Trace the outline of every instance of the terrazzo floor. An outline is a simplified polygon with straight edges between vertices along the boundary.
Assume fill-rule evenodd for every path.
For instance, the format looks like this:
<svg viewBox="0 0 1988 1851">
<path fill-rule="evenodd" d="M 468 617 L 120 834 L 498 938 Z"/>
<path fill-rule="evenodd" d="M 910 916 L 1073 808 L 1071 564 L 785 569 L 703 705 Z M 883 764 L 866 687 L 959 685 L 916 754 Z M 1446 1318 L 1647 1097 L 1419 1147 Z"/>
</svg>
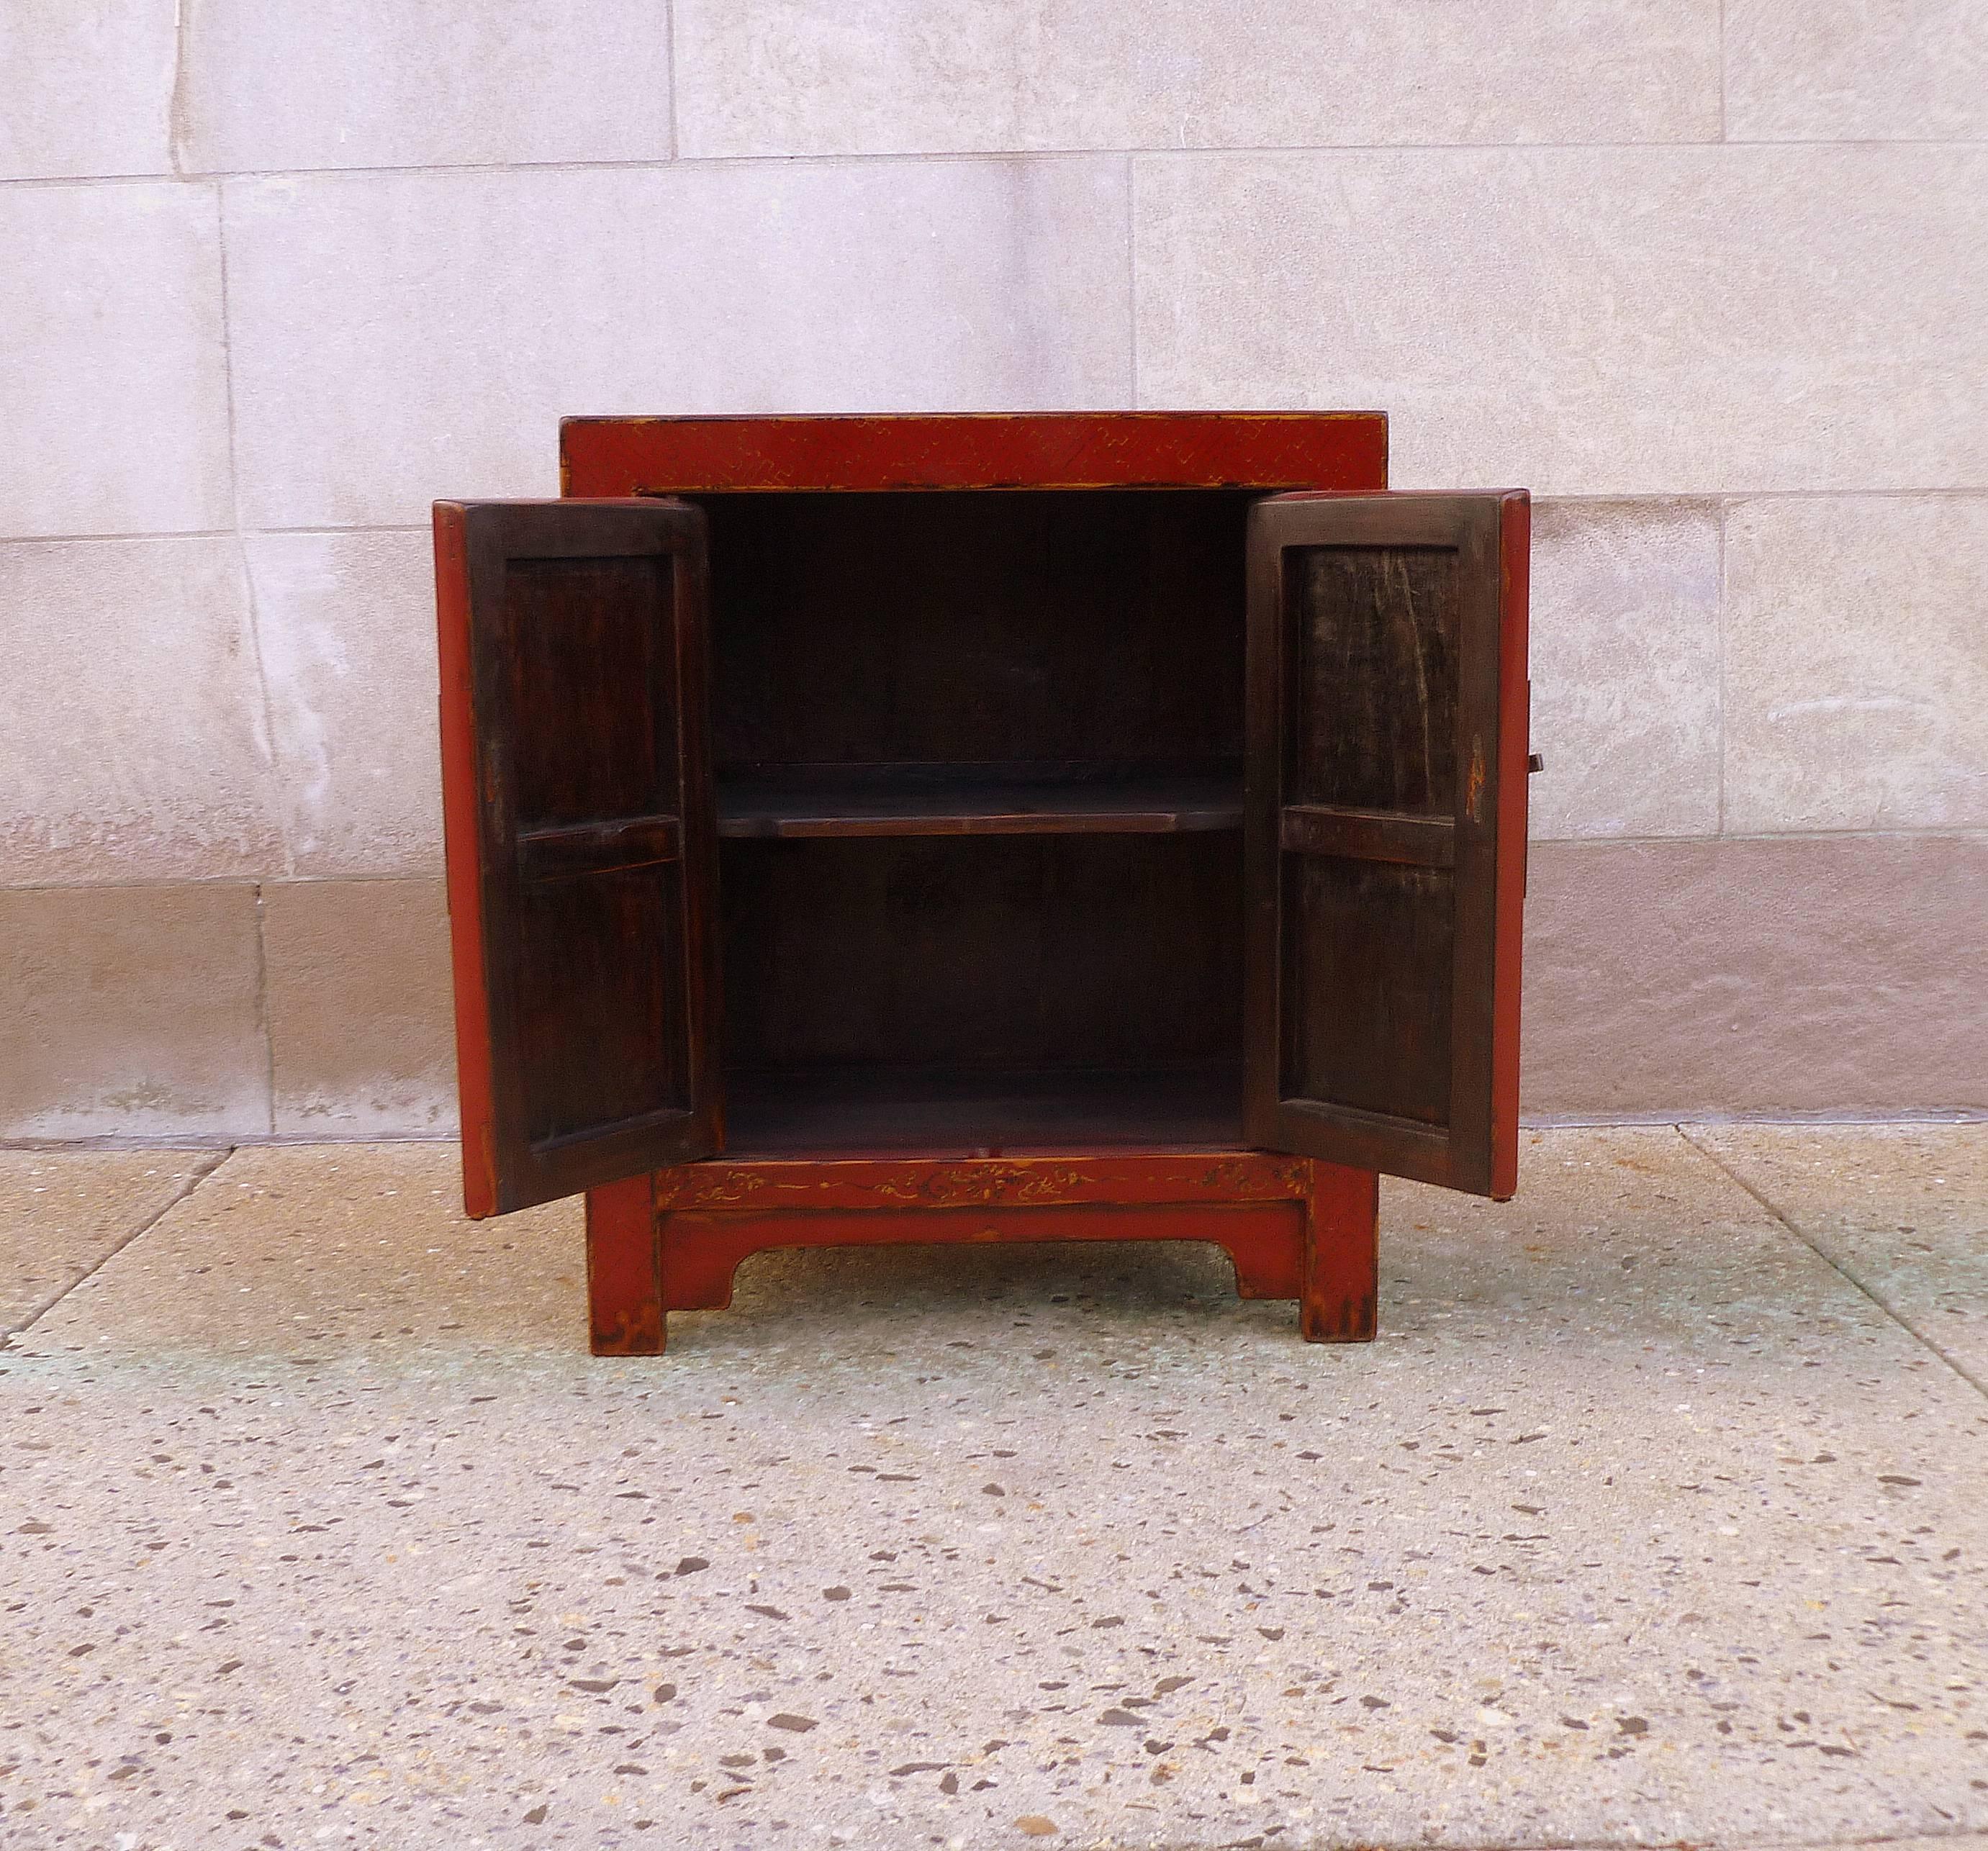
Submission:
<svg viewBox="0 0 1988 1851">
<path fill-rule="evenodd" d="M 672 1316 L 668 1357 L 596 1361 L 585 1353 L 578 1205 L 465 1224 L 447 1146 L 324 1146 L 199 1152 L 0 1152 L 0 1848 L 167 1851 L 332 1846 L 1468 1846 L 1988 1845 L 1988 1126 L 1571 1130 L 1528 1133 L 1519 1198 L 1499 1207 L 1402 1184 L 1384 1189 L 1382 1338 L 1349 1349 L 1303 1346 L 1291 1305 L 1239 1302 L 1219 1255 L 1194 1247 L 960 1249 L 766 1256 L 748 1264 L 730 1312 Z"/>
</svg>

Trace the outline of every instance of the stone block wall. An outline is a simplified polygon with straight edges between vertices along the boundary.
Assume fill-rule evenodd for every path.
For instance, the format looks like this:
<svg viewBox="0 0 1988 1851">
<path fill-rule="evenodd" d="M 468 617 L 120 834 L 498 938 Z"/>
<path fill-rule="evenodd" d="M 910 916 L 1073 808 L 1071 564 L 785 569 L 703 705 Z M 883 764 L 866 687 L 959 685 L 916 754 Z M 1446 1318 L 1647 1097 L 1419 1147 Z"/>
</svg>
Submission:
<svg viewBox="0 0 1988 1851">
<path fill-rule="evenodd" d="M 437 1134 L 452 1123 L 425 518 L 435 496 L 553 494 L 562 413 L 1378 406 L 1391 412 L 1398 485 L 1531 488 L 1536 494 L 1536 788 L 1526 1035 L 1528 1111 L 1541 1119 L 1988 1110 L 1988 11 L 1971 0 L 1517 0 L 1498 8 L 1397 0 L 12 0 L 0 17 L 0 621 L 7 667 L 0 786 L 0 1136 Z"/>
</svg>

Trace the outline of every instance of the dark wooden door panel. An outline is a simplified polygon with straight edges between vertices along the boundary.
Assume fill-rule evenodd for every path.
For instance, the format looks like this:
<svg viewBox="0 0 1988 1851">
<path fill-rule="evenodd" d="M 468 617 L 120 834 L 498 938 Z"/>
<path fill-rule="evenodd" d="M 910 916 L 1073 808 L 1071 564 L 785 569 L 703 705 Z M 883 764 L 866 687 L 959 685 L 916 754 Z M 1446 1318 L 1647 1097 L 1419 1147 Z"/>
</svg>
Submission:
<svg viewBox="0 0 1988 1851">
<path fill-rule="evenodd" d="M 462 1106 L 466 1205 L 472 1216 L 502 1212 L 715 1151 L 722 1143 L 716 1042 L 715 847 L 706 715 L 708 589 L 704 516 L 681 502 L 438 503 L 435 510 L 447 839 Z"/>
<path fill-rule="evenodd" d="M 665 553 L 624 557 L 502 558 L 502 650 L 495 658 L 522 748 L 511 760 L 515 802 L 520 824 L 533 828 L 579 823 L 654 809 L 674 811 L 681 798 L 674 718 L 679 702 L 674 619 L 678 556 Z M 647 691 L 645 699 L 630 698 L 631 686 Z"/>
<path fill-rule="evenodd" d="M 1450 1123 L 1455 983 L 1455 879 L 1451 871 L 1362 860 L 1344 853 L 1286 853 L 1284 902 L 1292 918 L 1285 945 L 1283 1083 L 1293 1096 L 1439 1126 Z"/>
<path fill-rule="evenodd" d="M 1290 495 L 1266 498 L 1253 510 L 1249 543 L 1249 653 L 1245 806 L 1249 928 L 1245 1120 L 1252 1143 L 1502 1197 L 1516 1187 L 1519 947 L 1525 855 L 1527 498 L 1510 495 Z"/>
<path fill-rule="evenodd" d="M 1458 551 L 1447 546 L 1369 545 L 1290 547 L 1284 556 L 1286 639 L 1293 658 L 1285 698 L 1290 744 L 1286 802 L 1446 819 L 1455 810 L 1460 608 Z"/>
<path fill-rule="evenodd" d="M 687 1038 L 675 1030 L 687 1016 L 681 924 L 684 896 L 674 870 L 661 866 L 531 885 L 520 897 L 516 914 L 519 982 L 516 1017 L 524 1138 L 533 1150 L 658 1114 L 682 1115 L 691 1109 Z"/>
</svg>

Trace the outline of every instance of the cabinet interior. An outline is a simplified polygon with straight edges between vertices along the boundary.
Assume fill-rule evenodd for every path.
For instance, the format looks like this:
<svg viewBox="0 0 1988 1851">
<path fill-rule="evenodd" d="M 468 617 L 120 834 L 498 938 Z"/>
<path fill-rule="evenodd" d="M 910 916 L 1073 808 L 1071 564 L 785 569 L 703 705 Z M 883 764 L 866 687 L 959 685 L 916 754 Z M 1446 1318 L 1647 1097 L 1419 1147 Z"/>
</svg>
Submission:
<svg viewBox="0 0 1988 1851">
<path fill-rule="evenodd" d="M 698 498 L 710 518 L 713 746 L 717 777 L 729 1147 L 735 1151 L 1234 1142 L 1239 1134 L 1242 910 L 1241 850 L 1245 492 L 1155 490 L 730 495 Z"/>
</svg>

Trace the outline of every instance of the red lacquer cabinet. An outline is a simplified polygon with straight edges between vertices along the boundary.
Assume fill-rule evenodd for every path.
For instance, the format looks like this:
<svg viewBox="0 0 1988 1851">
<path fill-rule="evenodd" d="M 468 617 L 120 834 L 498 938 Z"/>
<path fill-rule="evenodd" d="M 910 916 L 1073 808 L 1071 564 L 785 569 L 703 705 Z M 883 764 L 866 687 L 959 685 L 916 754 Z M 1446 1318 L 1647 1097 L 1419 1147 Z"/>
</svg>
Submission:
<svg viewBox="0 0 1988 1851">
<path fill-rule="evenodd" d="M 857 1243 L 1172 1238 L 1222 1245 L 1246 1295 L 1297 1299 L 1305 1337 L 1355 1340 L 1374 1333 L 1378 1173 L 1503 1197 L 1516 1186 L 1519 964 L 1526 834 L 1527 498 L 1522 494 L 1388 494 L 1385 419 L 1364 413 L 572 420 L 563 427 L 562 500 L 437 505 L 442 737 L 467 1209 L 478 1218 L 586 1192 L 593 1342 L 598 1353 L 660 1352 L 668 1310 L 725 1305 L 737 1262 L 763 1248 Z"/>
</svg>

